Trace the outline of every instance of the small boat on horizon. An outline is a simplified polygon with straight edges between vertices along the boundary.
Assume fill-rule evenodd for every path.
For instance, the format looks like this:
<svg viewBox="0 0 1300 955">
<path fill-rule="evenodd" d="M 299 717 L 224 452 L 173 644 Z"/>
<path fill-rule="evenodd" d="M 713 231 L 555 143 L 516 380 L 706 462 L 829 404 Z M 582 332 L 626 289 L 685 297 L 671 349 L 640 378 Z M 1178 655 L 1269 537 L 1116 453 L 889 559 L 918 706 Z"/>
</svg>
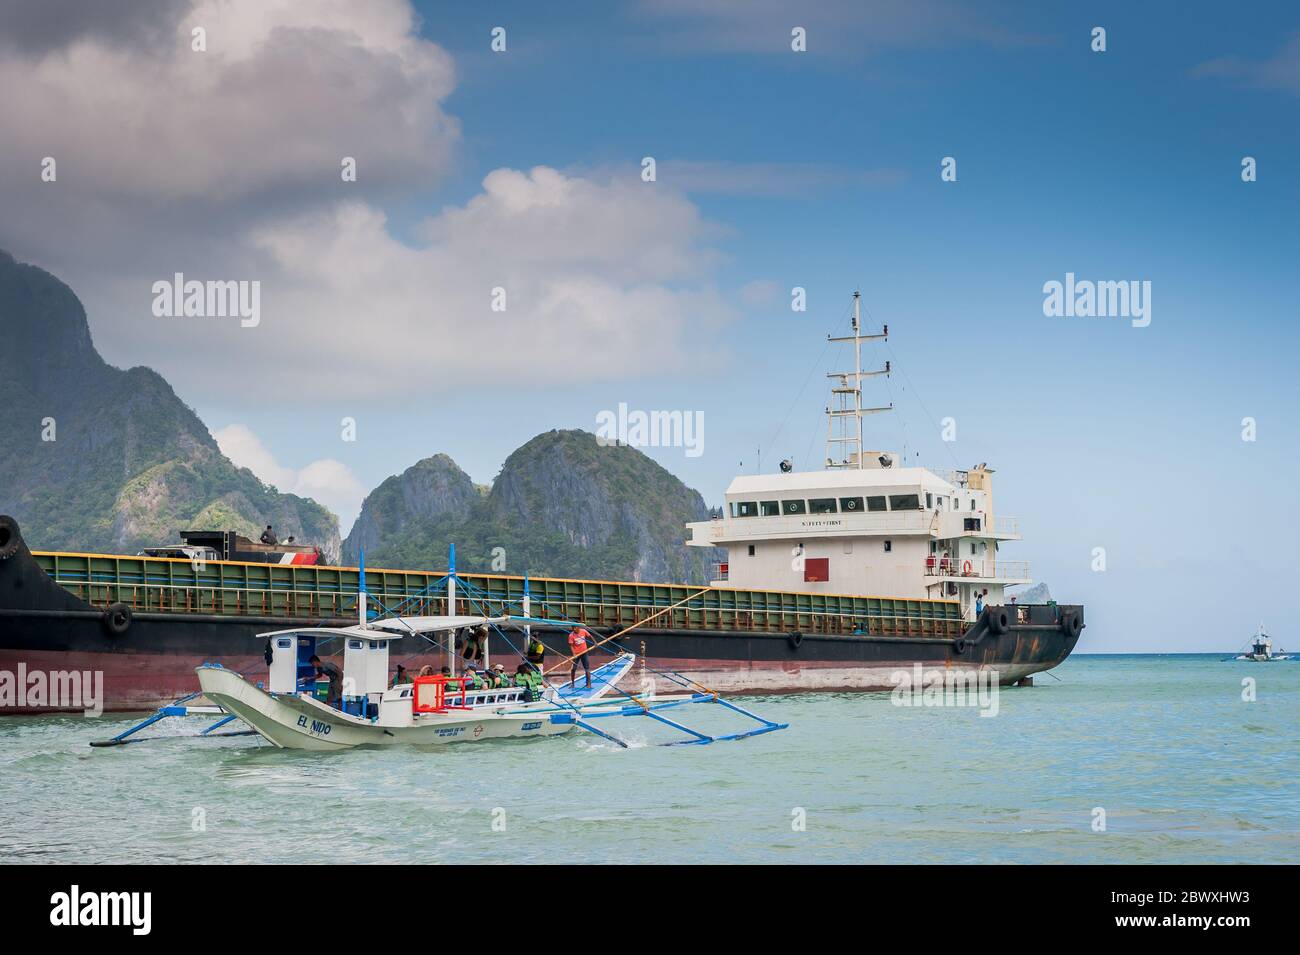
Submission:
<svg viewBox="0 0 1300 955">
<path fill-rule="evenodd" d="M 1280 648 L 1275 654 L 1272 650 L 1272 643 L 1271 638 L 1265 631 L 1263 622 L 1261 622 L 1257 633 L 1252 639 L 1250 650 L 1233 658 L 1238 661 L 1271 662 L 1288 660 L 1292 657 L 1284 650 Z"/>
</svg>

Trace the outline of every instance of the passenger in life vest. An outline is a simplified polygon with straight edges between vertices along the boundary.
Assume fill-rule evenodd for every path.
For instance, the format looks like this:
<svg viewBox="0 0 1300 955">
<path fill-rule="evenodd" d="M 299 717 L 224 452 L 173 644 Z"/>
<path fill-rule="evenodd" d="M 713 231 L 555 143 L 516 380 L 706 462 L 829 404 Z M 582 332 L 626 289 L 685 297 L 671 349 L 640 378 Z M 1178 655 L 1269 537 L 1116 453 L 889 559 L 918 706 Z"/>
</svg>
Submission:
<svg viewBox="0 0 1300 955">
<path fill-rule="evenodd" d="M 504 665 L 499 663 L 493 666 L 491 673 L 494 687 L 497 688 L 506 688 L 513 685 L 512 681 L 504 671 Z"/>
<path fill-rule="evenodd" d="M 475 666 L 471 663 L 466 669 L 464 674 L 465 680 L 465 685 L 467 690 L 481 690 L 485 688 L 485 681 L 479 674 Z"/>
<path fill-rule="evenodd" d="M 540 698 L 542 686 L 542 678 L 539 672 L 530 664 L 526 662 L 518 666 L 515 675 L 515 685 L 528 689 L 528 701 L 534 701 Z"/>
<path fill-rule="evenodd" d="M 569 633 L 568 642 L 572 657 L 570 679 L 570 685 L 576 685 L 576 671 L 580 661 L 584 670 L 586 679 L 586 688 L 591 688 L 591 673 L 589 657 L 589 642 L 590 634 L 585 627 L 579 626 Z"/>
<path fill-rule="evenodd" d="M 529 638 L 526 648 L 525 656 L 528 663 L 540 674 L 544 667 L 544 659 L 547 648 L 543 642 L 535 635 Z"/>
</svg>

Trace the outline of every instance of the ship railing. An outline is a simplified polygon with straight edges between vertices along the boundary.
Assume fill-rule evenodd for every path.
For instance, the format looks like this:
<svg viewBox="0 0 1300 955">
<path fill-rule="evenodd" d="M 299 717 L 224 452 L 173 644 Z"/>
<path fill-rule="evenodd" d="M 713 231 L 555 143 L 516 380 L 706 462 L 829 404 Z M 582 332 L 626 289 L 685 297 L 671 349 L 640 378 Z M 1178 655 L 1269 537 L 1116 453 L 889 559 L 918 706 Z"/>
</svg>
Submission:
<svg viewBox="0 0 1300 955">
<path fill-rule="evenodd" d="M 951 602 L 880 598 L 874 609 L 864 610 L 817 610 L 805 599 L 816 595 L 788 594 L 792 605 L 750 606 L 724 605 L 723 600 L 748 593 L 720 588 L 686 604 L 658 623 L 665 629 L 820 634 L 834 636 L 875 635 L 949 638 L 959 636 L 964 625 L 954 612 L 950 615 Z M 138 613 L 206 614 L 236 617 L 347 619 L 356 613 L 356 595 L 345 592 L 203 586 L 181 584 L 88 582 L 55 578 L 60 585 L 89 604 L 100 609 L 121 601 Z M 560 599 L 547 601 L 549 612 L 592 626 L 625 626 L 637 623 L 657 612 L 659 602 Z M 373 597 L 386 603 L 405 597 L 411 601 L 405 611 L 410 615 L 446 615 L 446 595 L 409 595 L 370 590 Z M 515 604 L 506 597 L 492 596 L 487 606 L 504 610 Z"/>
<path fill-rule="evenodd" d="M 923 466 L 925 470 L 929 471 L 950 484 L 959 487 L 966 487 L 969 479 L 969 470 L 955 469 L 944 467 L 933 467 Z"/>
<path fill-rule="evenodd" d="M 993 523 L 993 529 L 996 534 L 1001 535 L 1012 535 L 1019 536 L 1020 532 L 1018 518 L 1007 516 L 995 516 Z"/>
<path fill-rule="evenodd" d="M 1030 580 L 1029 561 L 1002 560 L 988 559 L 974 557 L 946 557 L 939 555 L 932 555 L 926 559 L 924 570 L 926 577 Z"/>
</svg>

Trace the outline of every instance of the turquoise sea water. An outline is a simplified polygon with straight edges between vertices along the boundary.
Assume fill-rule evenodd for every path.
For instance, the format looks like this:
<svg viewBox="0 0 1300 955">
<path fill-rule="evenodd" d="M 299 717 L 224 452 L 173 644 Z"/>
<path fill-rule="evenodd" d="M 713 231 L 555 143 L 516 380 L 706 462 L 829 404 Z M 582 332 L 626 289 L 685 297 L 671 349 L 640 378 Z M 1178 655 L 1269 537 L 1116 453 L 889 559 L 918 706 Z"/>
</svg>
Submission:
<svg viewBox="0 0 1300 955">
<path fill-rule="evenodd" d="M 744 699 L 743 704 L 792 726 L 788 731 L 711 746 L 654 747 L 646 720 L 618 720 L 618 730 L 645 744 L 623 751 L 578 733 L 555 739 L 319 754 L 279 751 L 250 738 L 156 741 L 105 750 L 85 745 L 127 728 L 132 718 L 0 718 L 0 860 L 8 862 L 320 862 L 594 862 L 1191 863 L 1296 862 L 1300 857 L 1300 663 L 1225 663 L 1220 656 L 1074 656 L 1031 688 L 1004 689 L 992 719 L 972 709 L 896 707 L 887 694 L 820 694 Z M 678 718 L 718 728 L 724 721 L 716 707 L 687 707 Z M 146 734 L 187 732 L 181 721 L 171 719 Z M 1242 701 L 1242 678 L 1255 678 L 1257 701 Z M 1093 831 L 1096 808 L 1105 810 L 1105 832 Z M 794 828 L 801 809 L 807 828 Z"/>
</svg>

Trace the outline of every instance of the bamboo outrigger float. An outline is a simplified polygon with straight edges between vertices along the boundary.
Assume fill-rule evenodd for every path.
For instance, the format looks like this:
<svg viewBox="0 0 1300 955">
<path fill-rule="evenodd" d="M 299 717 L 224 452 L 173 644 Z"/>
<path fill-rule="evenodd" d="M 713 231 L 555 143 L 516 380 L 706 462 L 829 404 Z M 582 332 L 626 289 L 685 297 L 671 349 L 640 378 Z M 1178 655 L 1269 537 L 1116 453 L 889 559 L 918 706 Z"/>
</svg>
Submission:
<svg viewBox="0 0 1300 955">
<path fill-rule="evenodd" d="M 199 737 L 257 734 L 279 748 L 327 751 L 363 746 L 446 743 L 516 737 L 557 736 L 580 728 L 626 749 L 628 741 L 592 722 L 613 717 L 647 717 L 684 735 L 671 743 L 699 744 L 740 739 L 786 728 L 723 699 L 717 693 L 679 674 L 656 672 L 687 691 L 669 695 L 635 694 L 617 687 L 638 659 L 617 645 L 617 638 L 674 608 L 670 607 L 594 644 L 587 652 L 611 643 L 620 652 L 612 661 L 592 670 L 589 686 L 554 684 L 537 668 L 523 684 L 488 688 L 471 686 L 469 678 L 456 675 L 456 634 L 487 626 L 512 645 L 504 630 L 521 629 L 527 639 L 531 626 L 571 627 L 577 624 L 530 616 L 530 598 L 526 586 L 520 615 L 381 616 L 370 620 L 363 564 L 361 569 L 357 624 L 347 627 L 301 627 L 264 633 L 269 679 L 255 683 L 218 663 L 205 663 L 196 669 L 202 692 L 179 700 L 110 740 L 96 741 L 92 746 L 110 746 L 139 741 L 135 734 L 169 716 L 216 715 L 219 719 L 199 733 Z M 447 674 L 421 676 L 389 687 L 389 643 L 414 634 L 446 653 Z M 711 702 L 758 724 L 754 728 L 710 736 L 663 715 L 662 710 Z M 339 693 L 317 691 L 316 652 L 332 640 L 343 643 L 344 662 Z M 445 578 L 450 609 L 456 607 L 457 587 L 453 548 L 451 570 Z M 248 731 L 214 733 L 236 719 L 250 727 Z M 209 705 L 186 705 L 200 694 Z M 472 586 L 463 598 L 473 602 Z"/>
</svg>

